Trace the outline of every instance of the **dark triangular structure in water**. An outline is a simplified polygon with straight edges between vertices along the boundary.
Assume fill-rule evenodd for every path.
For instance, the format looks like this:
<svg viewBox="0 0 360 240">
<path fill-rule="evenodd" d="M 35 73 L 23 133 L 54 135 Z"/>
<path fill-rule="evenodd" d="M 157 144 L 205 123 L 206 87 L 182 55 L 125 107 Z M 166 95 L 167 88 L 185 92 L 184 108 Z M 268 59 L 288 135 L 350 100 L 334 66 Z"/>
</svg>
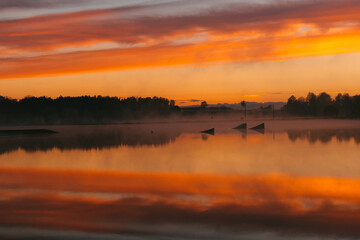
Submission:
<svg viewBox="0 0 360 240">
<path fill-rule="evenodd" d="M 238 126 L 233 128 L 233 129 L 244 130 L 242 129 L 247 129 L 247 125 L 248 124 L 244 123 Z"/>
<path fill-rule="evenodd" d="M 202 133 L 214 135 L 215 133 L 215 129 L 213 128 L 211 129 L 210 129 L 202 131 L 200 132 Z"/>
<path fill-rule="evenodd" d="M 251 128 L 253 130 L 264 130 L 265 129 L 265 125 L 266 124 L 262 123 L 256 126 Z"/>
</svg>

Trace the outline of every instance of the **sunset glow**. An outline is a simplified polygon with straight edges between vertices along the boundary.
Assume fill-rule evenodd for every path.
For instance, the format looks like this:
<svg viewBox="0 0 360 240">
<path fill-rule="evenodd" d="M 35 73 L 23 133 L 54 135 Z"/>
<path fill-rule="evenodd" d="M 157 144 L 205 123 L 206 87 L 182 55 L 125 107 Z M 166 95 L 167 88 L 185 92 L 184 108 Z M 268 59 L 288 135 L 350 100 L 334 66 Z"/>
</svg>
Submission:
<svg viewBox="0 0 360 240">
<path fill-rule="evenodd" d="M 257 96 L 256 101 L 285 101 L 290 94 L 297 93 L 305 95 L 310 90 L 357 93 L 360 88 L 359 81 L 360 73 L 358 68 L 351 68 L 350 74 L 346 66 L 352 66 L 360 61 L 360 40 L 360 4 L 358 0 L 304 1 L 278 2 L 274 1 L 227 1 L 206 3 L 199 1 L 191 5 L 184 1 L 166 2 L 118 2 L 108 0 L 105 8 L 98 9 L 92 0 L 87 6 L 72 3 L 74 10 L 70 11 L 67 2 L 46 6 L 41 3 L 19 7 L 10 2 L 0 7 L 0 12 L 12 13 L 0 18 L 0 94 L 18 98 L 30 95 L 55 97 L 62 95 L 102 94 L 123 97 L 133 96 L 160 95 L 178 100 L 196 98 L 215 102 L 236 102 Z M 284 83 L 295 91 L 286 90 L 274 97 L 272 93 L 284 88 Z M 329 66 L 330 59 L 336 59 L 336 67 Z M 156 87 L 150 89 L 146 87 L 138 88 L 143 83 Z M 312 90 L 308 82 L 318 85 Z M 259 87 L 254 90 L 253 83 Z"/>
<path fill-rule="evenodd" d="M 260 240 L 352 240 L 360 237 L 360 0 L 0 0 L 0 240 L 60 240 L 233 240 L 237 239 Z"/>
</svg>

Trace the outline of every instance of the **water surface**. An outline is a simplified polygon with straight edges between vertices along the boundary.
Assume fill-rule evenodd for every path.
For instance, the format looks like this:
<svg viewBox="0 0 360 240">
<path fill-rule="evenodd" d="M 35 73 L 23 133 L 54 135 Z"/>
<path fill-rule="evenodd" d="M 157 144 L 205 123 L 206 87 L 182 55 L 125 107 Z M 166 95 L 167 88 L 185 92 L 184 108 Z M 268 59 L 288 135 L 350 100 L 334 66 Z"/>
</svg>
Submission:
<svg viewBox="0 0 360 240">
<path fill-rule="evenodd" d="M 232 129 L 239 121 L 211 121 L 196 123 L 167 123 L 91 126 L 66 126 L 48 127 L 60 133 L 53 135 L 0 137 L 0 236 L 4 239 L 290 239 L 352 239 L 360 237 L 360 120 L 294 120 L 290 121 L 268 121 L 264 132 L 251 130 L 241 131 Z M 200 134 L 200 130 L 215 127 L 215 135 Z M 260 122 L 247 122 L 250 127 Z"/>
</svg>

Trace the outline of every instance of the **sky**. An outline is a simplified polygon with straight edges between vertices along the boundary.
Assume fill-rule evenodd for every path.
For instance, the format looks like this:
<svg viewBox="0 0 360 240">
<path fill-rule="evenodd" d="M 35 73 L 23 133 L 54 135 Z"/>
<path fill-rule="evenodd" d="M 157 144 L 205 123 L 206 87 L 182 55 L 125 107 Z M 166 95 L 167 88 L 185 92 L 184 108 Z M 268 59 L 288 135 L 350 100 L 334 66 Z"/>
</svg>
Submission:
<svg viewBox="0 0 360 240">
<path fill-rule="evenodd" d="M 122 97 L 139 96 L 161 96 L 176 100 L 180 103 L 187 104 L 205 100 L 209 103 L 233 103 L 243 101 L 286 101 L 290 95 L 305 96 L 310 91 L 317 93 L 325 91 L 333 95 L 346 92 L 352 95 L 360 93 L 360 0 L 225 0 L 221 1 L 209 0 L 105 0 L 101 1 L 89 0 L 0 0 L 0 95 L 19 98 L 29 95 L 50 97 L 88 95 L 106 95 Z"/>
</svg>

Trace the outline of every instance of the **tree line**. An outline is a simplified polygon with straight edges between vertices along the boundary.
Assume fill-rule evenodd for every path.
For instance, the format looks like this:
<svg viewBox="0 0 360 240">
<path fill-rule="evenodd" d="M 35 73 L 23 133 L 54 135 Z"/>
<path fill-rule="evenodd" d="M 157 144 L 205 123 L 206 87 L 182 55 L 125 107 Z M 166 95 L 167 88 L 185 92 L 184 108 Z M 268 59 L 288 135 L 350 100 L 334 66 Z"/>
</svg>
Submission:
<svg viewBox="0 0 360 240">
<path fill-rule="evenodd" d="M 160 97 L 154 97 L 138 98 L 134 97 L 124 98 L 113 97 L 93 96 L 67 97 L 59 97 L 55 99 L 44 97 L 26 97 L 19 100 L 6 97 L 0 96 L 0 124 L 7 125 L 30 124 L 71 124 L 96 123 L 111 122 L 119 120 L 138 119 L 146 117 L 163 116 L 169 115 L 174 112 L 179 111 L 179 107 L 175 105 L 175 101 Z"/>
<path fill-rule="evenodd" d="M 348 94 L 338 94 L 334 99 L 328 94 L 324 92 L 317 95 L 310 92 L 306 98 L 302 97 L 296 98 L 295 96 L 291 96 L 282 110 L 291 115 L 308 116 L 315 116 L 338 117 L 350 117 L 348 118 L 360 117 L 360 95 L 351 96 Z"/>
</svg>

